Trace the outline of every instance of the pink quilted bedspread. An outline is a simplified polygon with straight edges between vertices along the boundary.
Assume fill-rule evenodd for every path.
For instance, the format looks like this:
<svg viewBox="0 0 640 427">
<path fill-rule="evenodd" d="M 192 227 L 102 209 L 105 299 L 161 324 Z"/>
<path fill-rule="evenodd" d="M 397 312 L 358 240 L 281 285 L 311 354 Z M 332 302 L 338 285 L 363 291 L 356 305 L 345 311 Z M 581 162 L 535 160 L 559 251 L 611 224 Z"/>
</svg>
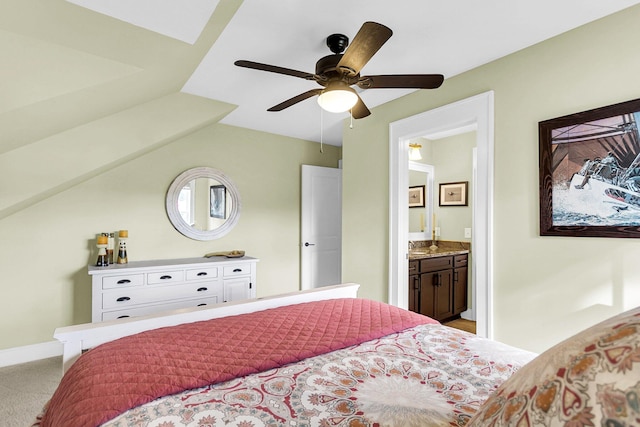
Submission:
<svg viewBox="0 0 640 427">
<path fill-rule="evenodd" d="M 94 348 L 79 358 L 66 373 L 48 405 L 41 421 L 40 426 L 88 427 L 100 425 L 125 411 L 163 396 L 275 368 L 310 357 L 357 344 L 422 324 L 438 322 L 426 317 L 382 303 L 360 299 L 338 299 L 282 307 L 253 313 L 153 330 L 120 339 Z"/>
</svg>

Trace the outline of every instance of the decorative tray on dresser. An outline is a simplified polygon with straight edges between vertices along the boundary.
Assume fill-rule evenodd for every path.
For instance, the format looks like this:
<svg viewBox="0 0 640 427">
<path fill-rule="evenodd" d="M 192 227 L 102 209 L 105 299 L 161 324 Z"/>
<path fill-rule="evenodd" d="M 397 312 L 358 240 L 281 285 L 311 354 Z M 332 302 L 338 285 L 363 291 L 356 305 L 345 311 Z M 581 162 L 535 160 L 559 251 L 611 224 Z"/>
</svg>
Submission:
<svg viewBox="0 0 640 427">
<path fill-rule="evenodd" d="M 92 323 L 126 317 L 145 315 L 157 312 L 252 298 L 256 298 L 256 265 L 259 260 L 251 257 L 230 258 L 220 256 L 207 258 L 193 258 L 131 262 L 127 264 L 115 264 L 105 267 L 89 266 L 88 272 L 92 279 Z"/>
</svg>

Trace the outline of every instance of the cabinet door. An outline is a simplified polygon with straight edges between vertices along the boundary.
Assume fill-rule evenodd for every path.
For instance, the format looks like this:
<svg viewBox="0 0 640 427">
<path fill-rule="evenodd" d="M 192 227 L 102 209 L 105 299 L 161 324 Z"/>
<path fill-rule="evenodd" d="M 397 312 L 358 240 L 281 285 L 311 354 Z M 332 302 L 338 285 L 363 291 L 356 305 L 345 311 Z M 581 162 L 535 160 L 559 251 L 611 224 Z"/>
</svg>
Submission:
<svg viewBox="0 0 640 427">
<path fill-rule="evenodd" d="M 408 302 L 409 300 L 408 309 L 414 312 L 420 313 L 419 301 L 420 295 L 420 281 L 419 270 L 420 262 L 417 260 L 410 260 L 408 266 L 409 270 L 408 283 Z"/>
<path fill-rule="evenodd" d="M 437 320 L 442 320 L 453 316 L 453 279 L 452 270 L 444 270 L 436 273 L 437 277 L 437 283 L 434 290 L 435 294 L 434 301 L 435 299 L 435 315 Z"/>
<path fill-rule="evenodd" d="M 419 303 L 420 301 L 420 275 L 416 274 L 409 275 L 409 283 L 408 281 L 409 289 L 409 303 L 408 310 L 415 312 L 420 313 Z"/>
<path fill-rule="evenodd" d="M 250 287 L 252 286 L 251 281 L 249 277 L 239 277 L 241 278 L 227 279 L 224 280 L 224 302 L 234 301 L 248 299 L 250 298 Z"/>
<path fill-rule="evenodd" d="M 435 291 L 437 286 L 438 276 L 438 272 L 432 272 L 428 273 L 421 273 L 419 283 L 420 287 L 419 300 L 419 313 L 435 319 L 437 319 L 434 300 L 435 296 Z"/>
<path fill-rule="evenodd" d="M 459 314 L 467 309 L 467 295 L 468 291 L 467 286 L 468 281 L 467 279 L 468 271 L 467 267 L 463 267 L 454 269 L 454 276 L 453 280 L 454 284 L 453 294 L 454 310 L 454 315 Z"/>
</svg>

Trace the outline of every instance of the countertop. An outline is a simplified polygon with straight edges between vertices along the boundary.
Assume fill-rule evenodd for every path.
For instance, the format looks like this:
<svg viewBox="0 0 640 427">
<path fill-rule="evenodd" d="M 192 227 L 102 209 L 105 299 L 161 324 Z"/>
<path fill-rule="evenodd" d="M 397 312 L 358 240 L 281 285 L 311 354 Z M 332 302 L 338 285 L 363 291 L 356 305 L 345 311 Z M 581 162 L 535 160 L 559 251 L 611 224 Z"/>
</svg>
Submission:
<svg viewBox="0 0 640 427">
<path fill-rule="evenodd" d="M 444 248 L 438 248 L 437 250 L 433 251 L 427 248 L 418 248 L 420 249 L 409 251 L 409 260 L 416 260 L 436 257 L 456 255 L 464 254 L 468 254 L 469 250 L 458 249 Z"/>
</svg>

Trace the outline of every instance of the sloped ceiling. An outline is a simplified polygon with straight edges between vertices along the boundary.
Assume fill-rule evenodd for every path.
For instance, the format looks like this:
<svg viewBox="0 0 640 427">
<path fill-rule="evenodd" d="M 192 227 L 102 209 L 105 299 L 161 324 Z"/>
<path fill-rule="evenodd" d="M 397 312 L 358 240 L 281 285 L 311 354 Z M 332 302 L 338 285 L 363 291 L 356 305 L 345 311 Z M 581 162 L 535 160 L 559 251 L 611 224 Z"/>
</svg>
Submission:
<svg viewBox="0 0 640 427">
<path fill-rule="evenodd" d="M 359 0 L 346 2 L 339 0 L 324 0 L 320 3 L 296 0 L 281 0 L 276 3 L 259 0 L 245 0 L 225 30 L 183 87 L 184 92 L 227 102 L 239 106 L 221 122 L 238 126 L 315 141 L 322 139 L 328 144 L 341 145 L 342 122 L 348 114 L 323 114 L 312 98 L 280 113 L 268 113 L 268 108 L 298 94 L 317 87 L 315 83 L 299 79 L 235 67 L 232 63 L 238 59 L 247 59 L 313 73 L 317 59 L 330 53 L 325 44 L 326 37 L 333 33 L 343 33 L 352 38 L 365 20 L 371 20 L 385 24 L 394 30 L 394 36 L 362 71 L 367 74 L 410 73 L 440 73 L 450 77 L 631 5 L 633 1 L 624 0 L 520 1 L 504 0 L 472 1 L 413 0 L 395 4 L 379 0 Z M 112 1 L 72 0 L 129 22 L 137 23 L 152 16 L 163 15 L 153 26 L 139 25 L 185 41 L 193 39 L 193 35 L 173 36 L 200 27 L 201 21 L 196 17 L 208 16 L 215 1 L 191 2 L 189 10 L 179 13 L 185 3 L 167 0 L 153 1 L 114 2 L 127 5 L 127 10 L 117 10 Z M 409 90 L 366 90 L 360 95 L 368 106 L 373 107 L 411 92 Z M 179 23 L 183 24 L 183 32 L 177 29 Z"/>
<path fill-rule="evenodd" d="M 0 5 L 0 46 L 9 66 L 0 67 L 0 113 L 9 114 L 0 118 L 4 133 L 1 151 L 38 137 L 34 128 L 23 134 L 27 125 L 15 112 L 31 108 L 36 115 L 51 114 L 52 99 L 65 112 L 56 119 L 59 128 L 88 120 L 90 115 L 102 116 L 177 90 L 237 106 L 222 122 L 239 126 L 316 141 L 320 140 L 321 124 L 325 143 L 341 145 L 342 122 L 346 114 L 321 114 L 316 101 L 310 99 L 279 113 L 268 113 L 268 108 L 303 91 L 317 87 L 315 83 L 292 77 L 234 67 L 233 62 L 238 59 L 247 59 L 312 72 L 318 59 L 329 53 L 324 41 L 329 34 L 340 32 L 352 38 L 365 20 L 381 22 L 393 29 L 394 35 L 363 70 L 363 74 L 412 73 L 442 73 L 448 78 L 588 22 L 635 4 L 640 0 L 569 0 L 565 1 L 461 0 L 444 2 L 440 0 L 410 0 L 397 4 L 382 0 L 324 0 L 320 3 L 296 0 L 280 0 L 276 3 L 259 0 L 117 0 L 3 0 Z M 404 95 L 408 90 L 367 90 L 360 95 L 371 108 Z"/>
<path fill-rule="evenodd" d="M 193 45 L 62 0 L 3 0 L 0 4 L 0 45 L 3 55 L 3 64 L 0 68 L 0 219 L 27 207 L 130 159 L 144 154 L 183 135 L 218 121 L 236 107 L 230 104 L 180 92 L 181 88 L 196 68 L 238 7 L 241 1 L 228 1 L 207 18 L 207 23 L 198 34 L 197 40 Z"/>
<path fill-rule="evenodd" d="M 340 32 L 352 38 L 365 20 L 373 20 L 393 28 L 394 36 L 363 69 L 363 74 L 416 73 L 441 73 L 450 77 L 583 24 L 640 2 L 640 0 L 545 0 L 535 1 L 491 0 L 411 0 L 398 3 L 379 0 L 324 0 L 320 3 L 297 0 L 189 0 L 1 0 L 0 5 L 0 49 L 3 61 L 0 67 L 0 218 L 103 171 L 123 159 L 136 157 L 185 133 L 218 122 L 319 142 L 322 130 L 324 142 L 341 146 L 342 123 L 346 116 L 321 112 L 313 98 L 276 114 L 265 109 L 315 86 L 315 82 L 235 67 L 234 60 L 245 59 L 311 72 L 319 58 L 329 53 L 324 41 L 329 34 Z M 99 141 L 120 141 L 119 150 L 94 163 L 74 161 L 64 153 L 89 153 Z M 370 90 L 360 94 L 370 108 L 408 93 L 396 90 Z M 149 128 L 143 142 L 135 139 L 150 116 L 170 121 L 157 129 Z M 32 175 L 19 172 L 30 164 L 39 164 L 38 182 L 30 182 Z"/>
</svg>

